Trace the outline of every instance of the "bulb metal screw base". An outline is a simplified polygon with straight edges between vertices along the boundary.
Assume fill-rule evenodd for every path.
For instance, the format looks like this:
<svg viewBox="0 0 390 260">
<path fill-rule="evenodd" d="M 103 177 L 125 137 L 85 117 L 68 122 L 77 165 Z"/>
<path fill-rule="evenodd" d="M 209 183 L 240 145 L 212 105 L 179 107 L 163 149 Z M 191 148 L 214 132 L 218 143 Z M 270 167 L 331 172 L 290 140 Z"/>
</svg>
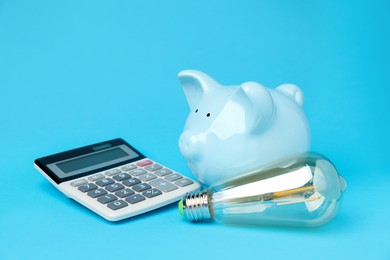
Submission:
<svg viewBox="0 0 390 260">
<path fill-rule="evenodd" d="M 186 217 L 189 221 L 194 222 L 199 222 L 212 219 L 209 208 L 209 204 L 207 192 L 206 192 L 195 194 L 191 193 L 187 194 L 186 195 L 179 203 L 179 209 L 180 213 Z"/>
</svg>

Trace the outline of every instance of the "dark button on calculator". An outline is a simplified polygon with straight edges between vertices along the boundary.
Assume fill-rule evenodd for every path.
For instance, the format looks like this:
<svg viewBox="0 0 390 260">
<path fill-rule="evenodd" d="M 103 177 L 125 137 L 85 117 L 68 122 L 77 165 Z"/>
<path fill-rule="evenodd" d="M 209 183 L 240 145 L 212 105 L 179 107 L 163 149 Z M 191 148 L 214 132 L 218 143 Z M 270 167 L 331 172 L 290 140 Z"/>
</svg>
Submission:
<svg viewBox="0 0 390 260">
<path fill-rule="evenodd" d="M 124 202 L 126 201 L 121 200 L 118 200 L 111 202 L 107 204 L 108 207 L 113 210 L 117 210 L 122 208 L 128 206 L 128 203 Z"/>
<path fill-rule="evenodd" d="M 141 192 L 151 188 L 151 186 L 150 185 L 145 183 L 140 183 L 142 184 L 138 184 L 134 186 L 133 185 L 133 190 L 138 191 L 136 192 Z"/>
<path fill-rule="evenodd" d="M 81 191 L 84 192 L 90 191 L 97 188 L 97 186 L 95 184 L 91 183 L 84 185 L 77 188 Z"/>
<path fill-rule="evenodd" d="M 101 187 L 115 183 L 113 182 L 115 181 L 110 178 L 107 178 L 100 180 L 95 183 Z"/>
<path fill-rule="evenodd" d="M 100 196 L 108 194 L 107 193 L 107 191 L 103 189 L 99 188 L 100 189 L 97 189 L 90 191 L 86 194 L 89 194 L 87 195 L 93 198 L 96 198 Z"/>
<path fill-rule="evenodd" d="M 157 196 L 162 194 L 162 192 L 160 190 L 153 188 L 148 190 L 147 190 L 142 193 L 142 195 L 143 195 L 148 198 L 156 197 Z"/>
<path fill-rule="evenodd" d="M 121 182 L 125 185 L 130 187 L 131 186 L 141 183 L 142 182 L 138 179 L 136 178 L 132 178 L 127 180 L 126 180 L 123 182 Z"/>
<path fill-rule="evenodd" d="M 125 200 L 131 204 L 134 204 L 139 202 L 145 200 L 145 197 L 139 194 L 134 194 L 136 195 L 132 195 L 127 197 L 126 198 Z"/>
<path fill-rule="evenodd" d="M 128 188 L 121 190 L 116 192 L 115 195 L 121 198 L 127 197 L 127 196 L 135 194 L 135 192 Z"/>
<path fill-rule="evenodd" d="M 117 197 L 111 194 L 107 194 L 109 195 L 102 196 L 98 198 L 98 201 L 103 204 L 105 204 L 109 202 L 113 201 L 117 199 Z"/>
<path fill-rule="evenodd" d="M 114 192 L 124 188 L 125 187 L 121 184 L 117 183 L 113 184 L 112 184 L 105 187 L 106 190 L 112 192 Z"/>
</svg>

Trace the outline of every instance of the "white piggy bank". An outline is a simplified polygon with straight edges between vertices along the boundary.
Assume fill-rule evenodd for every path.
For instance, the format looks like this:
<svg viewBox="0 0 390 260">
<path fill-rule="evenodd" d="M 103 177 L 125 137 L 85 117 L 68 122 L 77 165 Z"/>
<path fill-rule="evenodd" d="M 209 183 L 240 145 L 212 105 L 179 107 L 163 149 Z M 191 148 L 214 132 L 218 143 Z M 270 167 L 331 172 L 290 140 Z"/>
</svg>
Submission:
<svg viewBox="0 0 390 260">
<path fill-rule="evenodd" d="M 195 176 L 206 186 L 241 174 L 260 167 L 267 163 L 295 153 L 303 152 L 309 150 L 310 136 L 308 123 L 301 107 L 303 103 L 303 94 L 300 88 L 291 84 L 284 84 L 274 89 L 268 89 L 255 82 L 247 82 L 237 86 L 224 86 L 202 72 L 191 70 L 186 70 L 179 73 L 178 75 L 191 111 L 188 117 L 182 134 L 179 140 L 179 148 Z"/>
</svg>

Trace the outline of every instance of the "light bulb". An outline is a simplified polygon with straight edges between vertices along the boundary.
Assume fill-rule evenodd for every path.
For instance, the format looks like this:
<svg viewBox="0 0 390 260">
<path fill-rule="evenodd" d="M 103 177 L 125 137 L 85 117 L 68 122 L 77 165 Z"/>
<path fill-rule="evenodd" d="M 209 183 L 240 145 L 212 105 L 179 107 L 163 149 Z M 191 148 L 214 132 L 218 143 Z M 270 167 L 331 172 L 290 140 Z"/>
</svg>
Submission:
<svg viewBox="0 0 390 260">
<path fill-rule="evenodd" d="M 187 194 L 179 203 L 179 212 L 192 222 L 199 222 L 205 220 L 212 220 L 226 224 L 295 226 L 312 227 L 324 225 L 334 217 L 339 209 L 342 193 L 346 187 L 346 182 L 338 173 L 333 164 L 326 157 L 317 153 L 309 152 L 280 160 L 257 170 L 244 174 L 232 179 L 212 185 L 206 191 L 196 194 Z"/>
</svg>

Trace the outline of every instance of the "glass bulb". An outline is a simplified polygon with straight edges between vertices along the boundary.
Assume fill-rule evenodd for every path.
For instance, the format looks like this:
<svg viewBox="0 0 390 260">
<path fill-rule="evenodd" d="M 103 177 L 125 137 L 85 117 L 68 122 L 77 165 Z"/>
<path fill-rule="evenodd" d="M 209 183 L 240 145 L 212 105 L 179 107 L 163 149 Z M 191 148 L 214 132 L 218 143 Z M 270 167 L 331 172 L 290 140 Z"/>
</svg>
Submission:
<svg viewBox="0 0 390 260">
<path fill-rule="evenodd" d="M 341 196 L 346 187 L 346 182 L 338 173 L 333 164 L 326 157 L 317 153 L 309 152 L 281 160 L 235 178 L 212 185 L 206 191 L 196 194 L 187 194 L 179 203 L 179 212 L 192 222 L 197 222 L 210 219 L 226 224 L 261 225 L 296 226 L 311 227 L 324 225 L 335 216 L 340 206 Z"/>
</svg>

